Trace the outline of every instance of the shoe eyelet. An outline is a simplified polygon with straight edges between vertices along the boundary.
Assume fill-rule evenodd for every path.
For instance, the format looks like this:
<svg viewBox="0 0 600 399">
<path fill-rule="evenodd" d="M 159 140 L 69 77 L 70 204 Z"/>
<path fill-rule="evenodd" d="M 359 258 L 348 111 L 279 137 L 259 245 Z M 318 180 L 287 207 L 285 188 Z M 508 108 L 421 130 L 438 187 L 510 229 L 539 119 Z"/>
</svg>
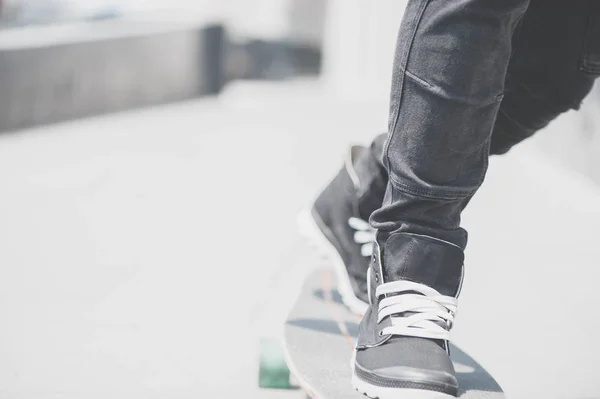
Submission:
<svg viewBox="0 0 600 399">
<path fill-rule="evenodd" d="M 379 282 L 379 274 L 376 273 L 375 276 L 375 281 L 378 282 Z"/>
<path fill-rule="evenodd" d="M 382 337 L 383 335 L 383 331 L 380 331 L 378 334 L 379 337 Z"/>
</svg>

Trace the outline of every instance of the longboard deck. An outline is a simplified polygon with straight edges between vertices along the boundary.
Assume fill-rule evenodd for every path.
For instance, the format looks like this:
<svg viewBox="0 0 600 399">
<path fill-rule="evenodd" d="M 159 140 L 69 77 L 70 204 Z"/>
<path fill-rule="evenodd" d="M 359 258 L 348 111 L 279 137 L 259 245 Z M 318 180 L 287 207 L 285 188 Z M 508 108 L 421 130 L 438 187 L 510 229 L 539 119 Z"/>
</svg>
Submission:
<svg viewBox="0 0 600 399">
<path fill-rule="evenodd" d="M 336 288 L 335 273 L 327 269 L 320 269 L 313 272 L 307 279 L 296 303 L 289 314 L 284 326 L 283 341 L 286 362 L 291 372 L 309 396 L 322 399 L 365 399 L 366 397 L 354 390 L 351 384 L 351 359 L 358 332 L 360 318 L 352 313 L 343 305 Z M 452 346 L 451 352 L 460 386 L 459 397 L 463 399 L 504 399 L 504 393 L 496 381 L 481 366 L 458 347 Z"/>
</svg>

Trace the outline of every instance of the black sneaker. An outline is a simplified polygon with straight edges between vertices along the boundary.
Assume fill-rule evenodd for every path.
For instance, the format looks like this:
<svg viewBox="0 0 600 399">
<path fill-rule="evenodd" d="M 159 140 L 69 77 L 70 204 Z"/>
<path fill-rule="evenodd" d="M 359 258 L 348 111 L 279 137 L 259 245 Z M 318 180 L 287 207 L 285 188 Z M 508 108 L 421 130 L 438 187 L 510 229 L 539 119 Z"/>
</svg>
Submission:
<svg viewBox="0 0 600 399">
<path fill-rule="evenodd" d="M 463 252 L 461 248 L 450 243 L 429 237 L 406 233 L 393 233 L 383 244 L 383 252 L 376 243 L 368 276 L 370 305 L 360 324 L 358 341 L 352 364 L 352 384 L 355 389 L 372 398 L 386 399 L 395 398 L 443 398 L 456 397 L 458 393 L 458 384 L 449 352 L 449 335 L 456 311 L 457 301 L 463 278 Z"/>
<path fill-rule="evenodd" d="M 310 211 L 303 215 L 304 231 L 334 265 L 337 276 L 339 292 L 345 305 L 356 314 L 363 315 L 368 305 L 367 273 L 373 246 L 374 232 L 368 222 L 370 214 L 362 215 L 359 200 L 361 185 L 355 168 L 358 157 L 367 148 L 359 146 L 352 146 L 344 166 L 317 198 Z"/>
</svg>

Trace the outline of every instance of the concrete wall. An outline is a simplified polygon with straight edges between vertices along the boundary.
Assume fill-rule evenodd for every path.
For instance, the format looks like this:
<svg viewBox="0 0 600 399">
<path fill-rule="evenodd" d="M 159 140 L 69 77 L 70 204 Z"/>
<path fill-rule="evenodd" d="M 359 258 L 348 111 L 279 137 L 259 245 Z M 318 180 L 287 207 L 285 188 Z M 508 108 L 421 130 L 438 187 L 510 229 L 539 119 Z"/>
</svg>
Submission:
<svg viewBox="0 0 600 399">
<path fill-rule="evenodd" d="M 276 79 L 299 75 L 315 75 L 320 69 L 320 46 L 323 36 L 324 10 L 325 0 L 195 0 L 177 0 L 167 3 L 156 0 L 146 1 L 144 7 L 134 7 L 138 0 L 120 2 L 124 18 L 104 21 L 68 23 L 64 21 L 88 17 L 111 1 L 101 0 L 85 4 L 72 0 L 57 0 L 53 2 L 29 2 L 27 10 L 16 7 L 19 0 L 13 0 L 13 8 L 21 13 L 21 23 L 37 23 L 29 27 L 0 30 L 0 132 L 131 108 L 176 101 L 217 92 L 230 79 Z M 63 21 L 63 24 L 47 25 L 51 20 Z"/>
<path fill-rule="evenodd" d="M 206 26 L 177 26 L 153 23 L 132 23 L 124 21 L 111 21 L 100 23 L 10 30 L 0 33 L 0 126 L 0 131 L 5 131 L 131 108 L 175 101 L 218 92 L 222 81 L 223 28 L 218 25 Z"/>
</svg>

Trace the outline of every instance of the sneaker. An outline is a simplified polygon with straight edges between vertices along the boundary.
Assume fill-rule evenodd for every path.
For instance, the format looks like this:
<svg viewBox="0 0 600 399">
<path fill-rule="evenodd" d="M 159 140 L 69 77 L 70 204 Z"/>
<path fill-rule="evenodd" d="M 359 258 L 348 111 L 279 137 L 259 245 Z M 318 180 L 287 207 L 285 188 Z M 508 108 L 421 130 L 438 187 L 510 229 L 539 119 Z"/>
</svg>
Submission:
<svg viewBox="0 0 600 399">
<path fill-rule="evenodd" d="M 376 243 L 368 274 L 370 305 L 360 324 L 358 340 L 352 363 L 352 384 L 355 389 L 372 398 L 386 399 L 409 398 L 447 398 L 456 397 L 458 393 L 458 384 L 450 354 L 450 334 L 457 308 L 457 300 L 463 280 L 463 249 L 450 243 L 429 237 L 406 233 L 394 233 L 386 239 L 383 250 Z"/>
<path fill-rule="evenodd" d="M 368 222 L 369 215 L 360 214 L 359 197 L 361 185 L 355 167 L 359 155 L 366 147 L 352 146 L 344 166 L 335 177 L 318 196 L 311 209 L 304 216 L 306 226 L 304 230 L 308 232 L 309 237 L 334 266 L 338 282 L 338 290 L 345 305 L 353 312 L 362 316 L 368 307 L 367 273 L 373 248 L 374 232 Z"/>
</svg>

